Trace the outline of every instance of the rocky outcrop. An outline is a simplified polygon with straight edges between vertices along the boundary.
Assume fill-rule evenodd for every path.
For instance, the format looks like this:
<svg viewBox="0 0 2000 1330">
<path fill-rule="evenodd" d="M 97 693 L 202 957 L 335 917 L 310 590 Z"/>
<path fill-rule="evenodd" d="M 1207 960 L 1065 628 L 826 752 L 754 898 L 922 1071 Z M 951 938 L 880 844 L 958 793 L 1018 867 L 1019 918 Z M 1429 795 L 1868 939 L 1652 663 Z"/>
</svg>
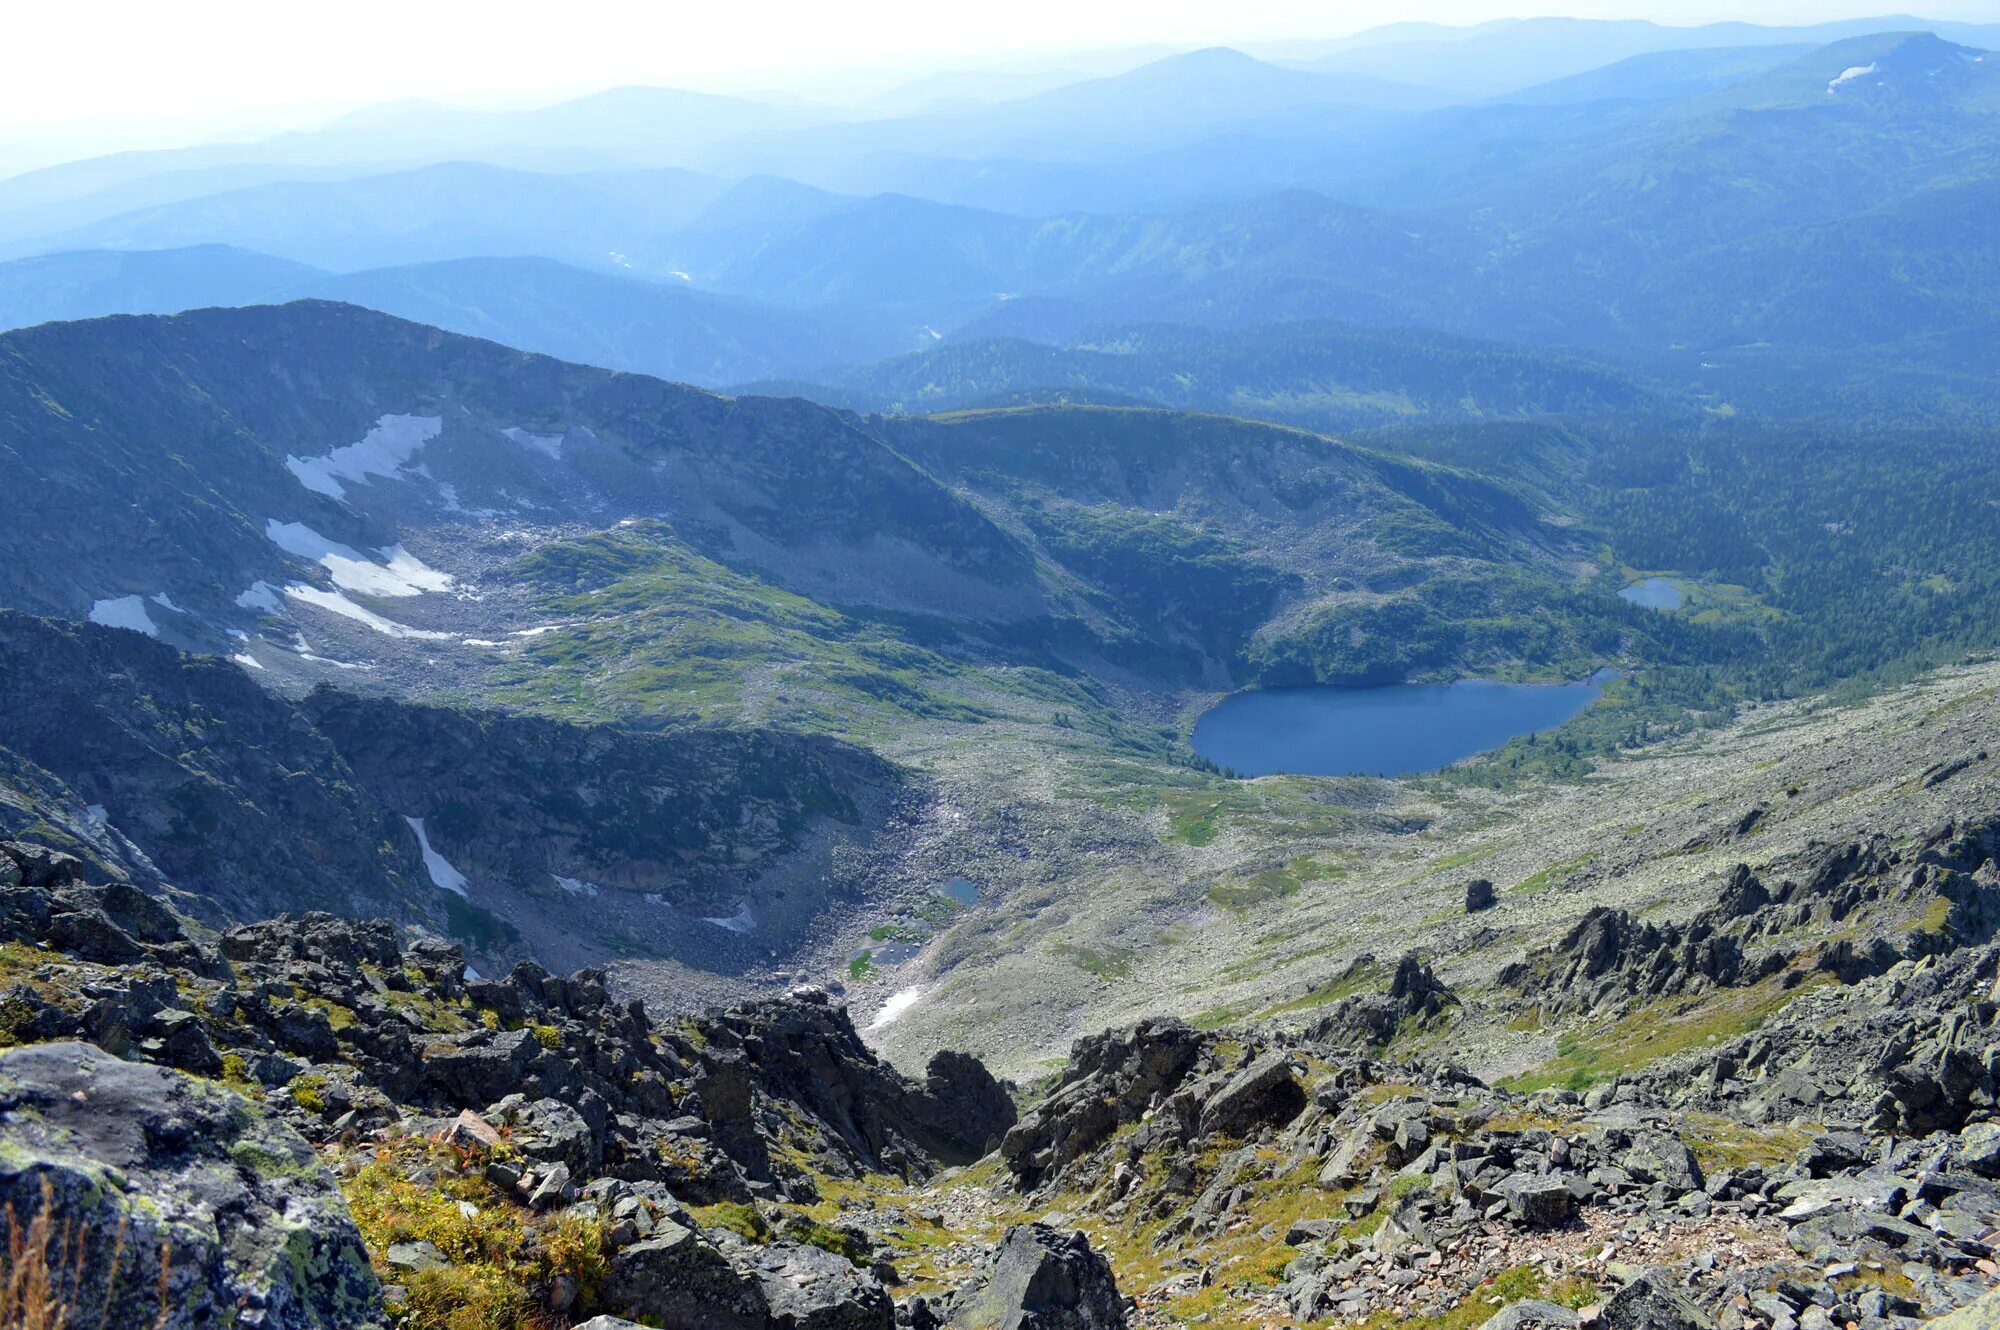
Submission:
<svg viewBox="0 0 2000 1330">
<path fill-rule="evenodd" d="M 1005 1235 L 982 1278 L 955 1298 L 948 1324 L 952 1330 L 1122 1330 L 1126 1323 L 1125 1305 L 1108 1262 L 1091 1248 L 1082 1232 L 1062 1232 L 1043 1223 L 1013 1226 Z"/>
<path fill-rule="evenodd" d="M 2000 874 L 1981 869 L 2000 845 L 1992 824 L 1936 827 L 1910 853 L 1877 838 L 1819 847 L 1795 865 L 1800 875 L 1771 886 L 1740 864 L 1724 878 L 1713 905 L 1685 923 L 1647 923 L 1616 907 L 1593 907 L 1560 940 L 1501 970 L 1500 983 L 1536 1001 L 1546 1016 L 1573 1015 L 1619 1002 L 1754 984 L 1795 966 L 1807 966 L 1851 984 L 1883 973 L 1898 962 L 1985 942 L 2000 928 Z M 1828 934 L 1840 936 L 1821 945 L 1811 941 Z"/>
<path fill-rule="evenodd" d="M 1119 1127 L 1136 1121 L 1167 1094 L 1180 1087 L 1210 1042 L 1179 1020 L 1152 1019 L 1123 1030 L 1107 1032 L 1077 1040 L 1058 1087 L 1006 1134 L 1001 1145 L 1002 1160 L 1024 1186 L 1033 1187 L 1104 1142 Z"/>
<path fill-rule="evenodd" d="M 313 914 L 240 926 L 212 939 L 128 883 L 90 884 L 76 860 L 0 841 L 0 938 L 56 947 L 45 978 L 0 991 L 0 1035 L 15 1040 L 89 1039 L 113 1052 L 215 1076 L 228 1064 L 276 1094 L 274 1101 L 313 1140 L 398 1123 L 411 1114 L 473 1115 L 507 1125 L 525 1165 L 518 1176 L 526 1194 L 560 1164 L 580 1183 L 592 1175 L 666 1184 L 692 1203 L 813 1191 L 801 1158 L 823 1177 L 886 1171 L 920 1177 L 942 1159 L 969 1160 L 1013 1122 L 1012 1100 L 974 1058 L 940 1054 L 924 1083 L 912 1083 L 875 1057 L 824 990 L 808 989 L 666 1027 L 654 1024 L 640 1004 L 611 997 L 601 970 L 556 977 L 525 961 L 500 980 L 469 978 L 459 946 L 387 923 Z M 61 955 L 93 969 L 64 969 Z"/>
<path fill-rule="evenodd" d="M 1425 961 L 1410 953 L 1397 959 L 1386 992 L 1358 994 L 1340 1000 L 1307 1031 L 1309 1040 L 1345 1048 L 1381 1047 L 1389 1043 L 1409 1023 L 1427 1023 L 1439 1020 L 1460 1004 L 1458 998 Z M 1374 967 L 1373 956 L 1362 956 L 1349 967 L 1349 975 L 1363 974 Z"/>
<path fill-rule="evenodd" d="M 47 1043 L 0 1052 L 0 1214 L 9 1215 L 29 1260 L 46 1270 L 72 1330 L 118 1330 L 141 1325 L 175 1330 L 255 1324 L 275 1330 L 359 1330 L 384 1323 L 380 1289 L 336 1183 L 304 1140 L 230 1091 L 159 1067 L 120 1060 L 89 1044 Z"/>
</svg>

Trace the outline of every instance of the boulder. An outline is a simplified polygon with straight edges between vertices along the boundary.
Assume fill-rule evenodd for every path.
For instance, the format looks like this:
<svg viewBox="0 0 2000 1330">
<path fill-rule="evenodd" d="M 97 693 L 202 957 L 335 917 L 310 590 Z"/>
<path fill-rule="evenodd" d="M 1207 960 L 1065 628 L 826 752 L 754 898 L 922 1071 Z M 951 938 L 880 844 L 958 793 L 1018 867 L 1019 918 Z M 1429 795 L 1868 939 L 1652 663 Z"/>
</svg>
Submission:
<svg viewBox="0 0 2000 1330">
<path fill-rule="evenodd" d="M 648 1240 L 623 1248 L 615 1256 L 600 1295 L 603 1303 L 618 1310 L 645 1317 L 668 1330 L 763 1330 L 765 1303 L 755 1280 L 743 1275 L 718 1248 L 694 1230 L 663 1221 Z"/>
<path fill-rule="evenodd" d="M 604 1304 L 672 1330 L 891 1330 L 895 1308 L 877 1278 L 832 1253 L 804 1244 L 777 1243 L 762 1247 L 720 1246 L 694 1230 L 663 1220 L 650 1239 L 625 1248 L 616 1255 L 601 1294 Z"/>
<path fill-rule="evenodd" d="M 2000 1288 L 1987 1293 L 1968 1305 L 1927 1323 L 1927 1330 L 2000 1330 Z"/>
<path fill-rule="evenodd" d="M 1566 1181 L 1562 1177 L 1516 1175 L 1501 1184 L 1500 1190 L 1506 1201 L 1509 1213 L 1521 1224 L 1532 1227 L 1555 1227 L 1568 1221 L 1572 1212 L 1574 1197 Z"/>
<path fill-rule="evenodd" d="M 1124 1303 L 1109 1265 L 1080 1232 L 1063 1233 L 1044 1224 L 1026 1224 L 1009 1229 L 981 1281 L 954 1300 L 949 1326 L 956 1330 L 1119 1330 L 1125 1325 Z"/>
<path fill-rule="evenodd" d="M 877 1278 L 838 1255 L 812 1245 L 781 1243 L 753 1250 L 747 1265 L 759 1288 L 767 1310 L 765 1323 L 769 1330 L 888 1330 L 894 1323 L 894 1305 Z"/>
<path fill-rule="evenodd" d="M 1662 1271 L 1648 1270 L 1642 1272 L 1610 1298 L 1603 1308 L 1600 1323 L 1604 1330 L 1714 1330 L 1714 1323 L 1681 1292 Z"/>
<path fill-rule="evenodd" d="M 1481 1330 L 1569 1330 L 1580 1323 L 1576 1312 L 1559 1304 L 1531 1299 L 1512 1304 L 1502 1309 L 1482 1324 Z"/>
<path fill-rule="evenodd" d="M 979 1157 L 998 1144 L 1018 1118 L 1012 1097 L 977 1058 L 959 1051 L 941 1050 L 932 1056 L 926 1068 L 924 1103 L 920 1101 L 930 1134 L 967 1159 Z"/>
<path fill-rule="evenodd" d="M 160 1066 L 123 1062 L 91 1044 L 53 1042 L 0 1053 L 0 1214 L 12 1213 L 19 1233 L 52 1268 L 58 1295 L 67 1305 L 66 1330 L 119 1330 L 136 1325 L 172 1330 L 247 1323 L 243 1313 L 254 1311 L 263 1330 L 360 1330 L 385 1323 L 379 1286 L 338 1187 L 306 1141 L 232 1092 Z"/>
<path fill-rule="evenodd" d="M 1970 1123 L 1960 1134 L 1957 1156 L 1960 1163 L 1973 1172 L 1990 1179 L 2000 1178 L 2000 1123 L 1990 1122 Z"/>
<path fill-rule="evenodd" d="M 1217 1089 L 1201 1107 L 1199 1133 L 1204 1136 L 1216 1133 L 1234 1137 L 1246 1136 L 1253 1128 L 1266 1124 L 1283 1125 L 1296 1117 L 1306 1104 L 1306 1097 L 1293 1072 L 1291 1055 L 1280 1050 L 1263 1054 Z"/>
</svg>

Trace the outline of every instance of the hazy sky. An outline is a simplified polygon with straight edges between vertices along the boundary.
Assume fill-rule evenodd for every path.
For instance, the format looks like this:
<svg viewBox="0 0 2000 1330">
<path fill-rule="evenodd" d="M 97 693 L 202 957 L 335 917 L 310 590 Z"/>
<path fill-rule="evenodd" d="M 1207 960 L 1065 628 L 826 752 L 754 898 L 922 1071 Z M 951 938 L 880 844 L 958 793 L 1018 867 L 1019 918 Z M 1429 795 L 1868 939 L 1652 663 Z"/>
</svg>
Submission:
<svg viewBox="0 0 2000 1330">
<path fill-rule="evenodd" d="M 1459 23 L 1540 11 L 1692 24 L 1722 18 L 1798 23 L 1871 14 L 1896 7 L 1895 0 L 1556 0 L 1544 11 L 1510 0 L 1032 0 L 977 5 L 949 0 L 249 0 L 19 0 L 8 6 L 0 52 L 0 146 L 45 152 L 109 140 L 132 145 L 308 121 L 360 105 L 407 97 L 518 105 L 629 82 L 727 90 L 804 88 L 804 71 L 979 67 L 1031 53 L 1156 43 L 1184 46 L 1265 39 L 1339 36 L 1387 21 L 1420 18 Z M 1921 7 L 1929 17 L 2000 21 L 2000 0 L 1933 0 Z"/>
</svg>

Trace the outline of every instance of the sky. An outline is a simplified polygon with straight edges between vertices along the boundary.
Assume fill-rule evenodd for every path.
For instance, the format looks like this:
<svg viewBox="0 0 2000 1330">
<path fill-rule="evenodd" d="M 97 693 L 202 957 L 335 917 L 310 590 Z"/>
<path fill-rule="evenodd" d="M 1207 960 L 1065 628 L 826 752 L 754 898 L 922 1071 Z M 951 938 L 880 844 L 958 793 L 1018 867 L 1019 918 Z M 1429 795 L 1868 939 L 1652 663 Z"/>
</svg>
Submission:
<svg viewBox="0 0 2000 1330">
<path fill-rule="evenodd" d="M 991 67 L 1059 51 L 1160 44 L 1179 47 L 1342 35 L 1409 18 L 1459 24 L 1546 11 L 1585 17 L 1642 17 L 1682 25 L 1728 18 L 1786 24 L 1870 15 L 1895 7 L 1895 0 L 1563 0 L 1542 11 L 1511 0 L 1040 0 L 983 5 L 920 0 L 386 0 L 65 0 L 10 5 L 0 57 L 0 149 L 48 157 L 255 133 L 316 123 L 359 106 L 416 97 L 478 105 L 526 105 L 630 83 L 825 97 L 839 86 L 835 75 L 880 86 L 930 70 Z M 1922 9 L 1931 18 L 2000 21 L 2000 0 L 1934 0 Z"/>
</svg>

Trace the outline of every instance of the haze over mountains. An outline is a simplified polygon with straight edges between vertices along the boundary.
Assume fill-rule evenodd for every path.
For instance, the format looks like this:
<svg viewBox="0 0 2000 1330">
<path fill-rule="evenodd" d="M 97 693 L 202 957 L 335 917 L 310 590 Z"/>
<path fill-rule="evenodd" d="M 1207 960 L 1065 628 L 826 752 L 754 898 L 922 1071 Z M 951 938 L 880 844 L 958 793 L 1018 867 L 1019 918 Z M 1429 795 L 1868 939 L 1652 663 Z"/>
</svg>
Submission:
<svg viewBox="0 0 2000 1330">
<path fill-rule="evenodd" d="M 35 172 L 0 185 L 0 324 L 321 295 L 556 354 L 718 386 L 765 377 L 831 384 L 856 367 L 952 338 L 1002 334 L 1060 347 L 1095 329 L 1151 322 L 1225 329 L 1300 320 L 1420 329 L 1611 356 L 1648 369 L 1747 344 L 1813 356 L 1854 352 L 1975 371 L 1993 335 L 1994 249 L 1957 228 L 1995 200 L 2000 27 L 1887 19 L 1795 29 L 1536 20 L 1467 29 L 1391 29 L 1324 50 L 1195 51 L 1016 97 L 890 116 L 634 89 L 506 115 L 397 105 L 260 143 L 128 155 Z"/>
</svg>

